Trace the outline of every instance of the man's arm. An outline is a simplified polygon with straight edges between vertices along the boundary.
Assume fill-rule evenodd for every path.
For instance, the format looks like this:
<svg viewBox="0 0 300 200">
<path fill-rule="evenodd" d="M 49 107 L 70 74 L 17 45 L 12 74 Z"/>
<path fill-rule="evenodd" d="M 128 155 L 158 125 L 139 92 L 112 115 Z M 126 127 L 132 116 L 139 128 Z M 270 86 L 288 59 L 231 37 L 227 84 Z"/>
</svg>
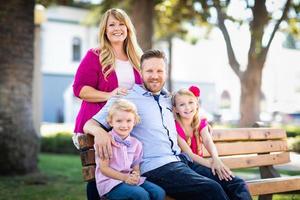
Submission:
<svg viewBox="0 0 300 200">
<path fill-rule="evenodd" d="M 93 119 L 89 119 L 85 124 L 83 128 L 84 132 L 84 133 L 93 135 L 94 136 L 94 140 L 95 146 L 96 155 L 99 155 L 100 159 L 107 159 L 112 157 L 112 149 L 111 145 L 113 141 L 112 141 L 111 137 L 107 132 L 107 131 L 103 129 L 97 121 Z"/>
</svg>

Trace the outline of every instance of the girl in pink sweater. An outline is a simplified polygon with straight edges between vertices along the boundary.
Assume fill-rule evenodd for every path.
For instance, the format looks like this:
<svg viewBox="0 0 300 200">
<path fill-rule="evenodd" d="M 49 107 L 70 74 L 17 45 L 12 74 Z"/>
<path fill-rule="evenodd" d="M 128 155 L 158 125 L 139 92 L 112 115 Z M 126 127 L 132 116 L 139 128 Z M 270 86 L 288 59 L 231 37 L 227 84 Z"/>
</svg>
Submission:
<svg viewBox="0 0 300 200">
<path fill-rule="evenodd" d="M 210 154 L 212 158 L 210 166 L 213 174 L 217 174 L 220 180 L 224 179 L 227 180 L 232 176 L 232 173 L 228 167 L 224 165 L 220 158 L 219 159 L 218 153 L 208 129 L 208 124 L 206 119 L 199 119 L 199 112 L 200 106 L 198 100 L 199 100 L 200 92 L 199 88 L 195 86 L 192 86 L 188 89 L 181 89 L 175 93 L 172 99 L 173 109 L 175 116 L 176 129 L 180 137 L 184 139 L 190 147 L 194 154 L 196 154 L 202 157 L 203 153 L 202 144 L 203 144 Z"/>
</svg>

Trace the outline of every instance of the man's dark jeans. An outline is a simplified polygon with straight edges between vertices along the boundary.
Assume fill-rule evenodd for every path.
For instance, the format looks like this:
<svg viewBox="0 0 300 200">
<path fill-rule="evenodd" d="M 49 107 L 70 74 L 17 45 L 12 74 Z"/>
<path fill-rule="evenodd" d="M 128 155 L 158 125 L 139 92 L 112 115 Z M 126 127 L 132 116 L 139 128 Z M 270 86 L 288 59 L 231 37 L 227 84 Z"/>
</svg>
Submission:
<svg viewBox="0 0 300 200">
<path fill-rule="evenodd" d="M 217 176 L 214 176 L 211 171 L 211 169 L 189 161 L 186 158 L 181 161 L 169 163 L 163 166 L 145 173 L 143 176 L 146 176 L 148 180 L 160 186 L 165 190 L 168 195 L 176 199 L 191 200 L 201 200 L 199 199 L 208 200 L 250 200 L 252 199 L 246 184 L 241 178 L 235 177 L 230 181 L 220 181 Z"/>
<path fill-rule="evenodd" d="M 94 179 L 93 181 L 89 181 L 87 184 L 86 188 L 87 196 L 87 200 L 99 200 L 100 198 L 96 185 L 96 181 Z"/>
</svg>

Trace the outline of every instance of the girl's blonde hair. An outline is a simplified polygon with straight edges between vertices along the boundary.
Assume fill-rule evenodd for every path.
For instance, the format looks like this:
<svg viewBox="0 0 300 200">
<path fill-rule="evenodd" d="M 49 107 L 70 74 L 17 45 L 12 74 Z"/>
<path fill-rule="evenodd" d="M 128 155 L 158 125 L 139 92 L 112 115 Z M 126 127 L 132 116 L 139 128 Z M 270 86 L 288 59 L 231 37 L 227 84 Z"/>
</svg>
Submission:
<svg viewBox="0 0 300 200">
<path fill-rule="evenodd" d="M 108 115 L 106 120 L 107 120 L 108 123 L 111 122 L 111 121 L 113 117 L 116 112 L 121 111 L 128 112 L 134 114 L 135 120 L 135 124 L 139 123 L 140 122 L 140 118 L 137 112 L 137 109 L 135 105 L 131 102 L 127 100 L 123 99 L 118 99 L 112 104 L 108 111 Z"/>
<path fill-rule="evenodd" d="M 116 59 L 111 44 L 106 35 L 106 31 L 107 23 L 109 16 L 112 16 L 118 20 L 126 25 L 127 29 L 127 37 L 124 42 L 123 48 L 127 55 L 134 68 L 140 71 L 140 58 L 142 54 L 142 51 L 137 42 L 137 40 L 134 27 L 128 15 L 122 10 L 117 8 L 113 8 L 106 11 L 102 17 L 100 22 L 99 29 L 99 34 L 100 52 L 99 61 L 102 66 L 102 72 L 104 75 L 105 80 L 109 74 L 113 71 L 114 67 L 115 59 Z"/>
<path fill-rule="evenodd" d="M 176 105 L 176 97 L 179 96 L 189 96 L 194 98 L 198 105 L 197 110 L 194 116 L 192 121 L 191 126 L 193 129 L 193 133 L 195 137 L 197 142 L 197 146 L 200 147 L 201 139 L 199 131 L 200 122 L 199 115 L 199 108 L 198 97 L 195 96 L 190 90 L 186 89 L 181 89 L 174 93 L 174 94 L 172 97 L 172 104 L 174 108 Z M 181 122 L 181 118 L 179 114 L 175 112 L 173 112 L 176 120 L 180 122 Z"/>
</svg>

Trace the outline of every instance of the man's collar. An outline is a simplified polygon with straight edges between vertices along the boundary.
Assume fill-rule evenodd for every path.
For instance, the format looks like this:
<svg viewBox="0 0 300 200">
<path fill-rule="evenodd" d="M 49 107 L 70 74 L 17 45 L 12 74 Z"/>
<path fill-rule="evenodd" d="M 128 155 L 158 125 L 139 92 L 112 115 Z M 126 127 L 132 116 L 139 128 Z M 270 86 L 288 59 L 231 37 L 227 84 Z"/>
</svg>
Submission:
<svg viewBox="0 0 300 200">
<path fill-rule="evenodd" d="M 142 95 L 147 96 L 153 96 L 154 94 L 146 89 L 145 90 L 144 85 L 140 85 L 136 84 L 133 86 L 133 90 Z M 160 95 L 161 95 L 166 98 L 169 97 L 170 97 L 171 94 L 164 88 L 163 87 L 160 93 Z"/>
</svg>

